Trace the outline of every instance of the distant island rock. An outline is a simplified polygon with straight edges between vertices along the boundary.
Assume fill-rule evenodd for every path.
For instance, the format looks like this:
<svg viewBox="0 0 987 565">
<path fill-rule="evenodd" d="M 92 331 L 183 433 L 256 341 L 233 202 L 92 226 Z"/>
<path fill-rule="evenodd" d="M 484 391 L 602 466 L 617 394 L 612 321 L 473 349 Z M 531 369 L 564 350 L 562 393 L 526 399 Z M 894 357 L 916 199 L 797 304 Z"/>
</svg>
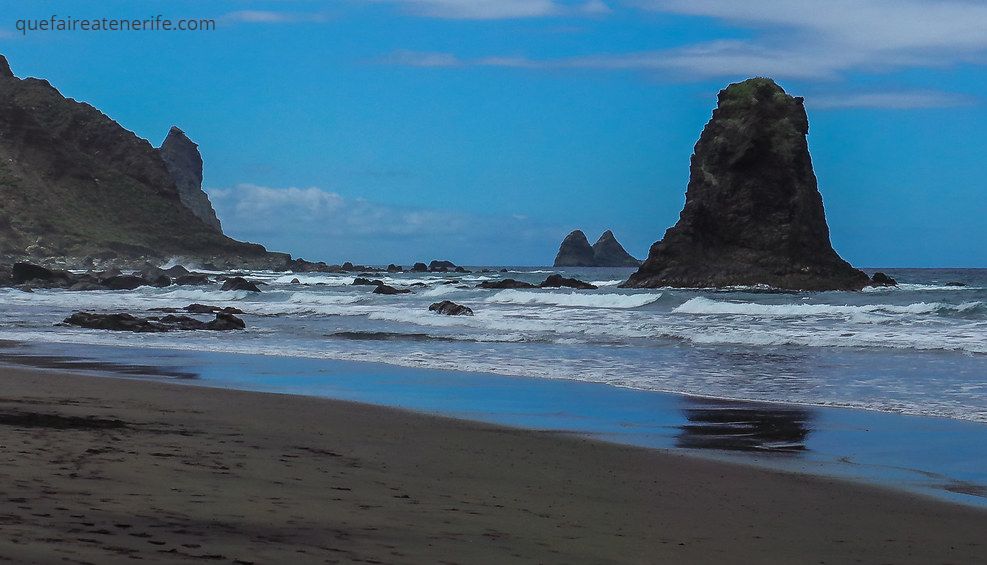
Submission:
<svg viewBox="0 0 987 565">
<path fill-rule="evenodd" d="M 639 267 L 641 262 L 628 253 L 617 240 L 611 230 L 606 230 L 592 247 L 593 249 L 595 266 L 602 267 Z"/>
<path fill-rule="evenodd" d="M 201 190 L 202 162 L 195 144 L 174 127 L 159 150 L 88 104 L 65 98 L 44 79 L 15 77 L 4 57 L 0 56 L 0 202 L 0 260 L 9 264 L 21 260 L 58 258 L 63 264 L 84 264 L 86 260 L 163 260 L 177 256 L 224 265 L 284 269 L 290 258 L 287 254 L 269 253 L 263 246 L 237 241 L 224 235 L 206 194 Z"/>
<path fill-rule="evenodd" d="M 685 206 L 676 225 L 668 230 L 663 239 L 653 245 L 646 261 L 622 286 L 627 287 L 719 287 L 739 285 L 762 285 L 791 290 L 858 290 L 871 283 L 868 276 L 842 259 L 833 248 L 806 140 L 809 125 L 802 98 L 790 96 L 770 78 L 755 78 L 730 85 L 718 94 L 718 105 L 703 131 L 692 156 Z"/>
<path fill-rule="evenodd" d="M 584 233 L 577 229 L 566 236 L 561 245 L 553 266 L 558 267 L 638 267 L 641 263 L 628 253 L 616 239 L 612 231 L 608 230 L 602 234 L 595 244 L 591 246 Z"/>
</svg>

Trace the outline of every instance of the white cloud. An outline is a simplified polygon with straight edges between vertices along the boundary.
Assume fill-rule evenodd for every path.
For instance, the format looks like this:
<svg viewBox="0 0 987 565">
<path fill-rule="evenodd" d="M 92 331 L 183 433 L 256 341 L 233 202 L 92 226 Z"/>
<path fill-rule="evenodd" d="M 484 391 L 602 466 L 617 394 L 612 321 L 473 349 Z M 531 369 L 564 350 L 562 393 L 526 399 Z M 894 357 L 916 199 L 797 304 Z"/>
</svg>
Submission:
<svg viewBox="0 0 987 565">
<path fill-rule="evenodd" d="M 826 109 L 855 108 L 898 109 L 945 108 L 971 105 L 977 101 L 969 97 L 951 93 L 932 91 L 901 91 L 897 92 L 882 92 L 856 93 L 841 95 L 824 95 L 809 98 L 812 107 Z"/>
<path fill-rule="evenodd" d="M 285 23 L 325 22 L 329 19 L 328 15 L 324 13 L 306 13 L 275 11 L 253 10 L 243 10 L 228 13 L 220 17 L 219 21 L 226 23 L 278 24 Z"/>
<path fill-rule="evenodd" d="M 599 15 L 609 13 L 610 9 L 603 0 L 589 0 L 581 2 L 567 2 L 560 0 L 374 0 L 402 5 L 411 13 L 418 16 L 447 19 L 481 20 L 514 19 L 582 15 Z"/>
<path fill-rule="evenodd" d="M 627 0 L 625 4 L 649 11 L 676 16 L 709 18 L 750 32 L 751 38 L 704 41 L 673 48 L 624 53 L 602 53 L 590 56 L 551 58 L 495 55 L 465 59 L 449 53 L 429 53 L 427 58 L 406 52 L 393 62 L 417 66 L 490 66 L 538 69 L 581 68 L 607 70 L 629 70 L 699 79 L 764 75 L 782 78 L 834 80 L 853 72 L 873 73 L 912 68 L 946 67 L 963 63 L 987 64 L 987 2 L 959 0 L 833 0 L 810 2 L 779 0 Z M 466 1 L 448 0 L 441 3 L 474 5 Z M 431 0 L 421 0 L 431 6 Z"/>
<path fill-rule="evenodd" d="M 358 198 L 346 198 L 336 193 L 318 188 L 275 188 L 250 184 L 241 184 L 231 188 L 209 190 L 209 197 L 224 225 L 234 234 L 262 239 L 270 235 L 317 236 L 321 237 L 398 239 L 436 236 L 461 238 L 502 236 L 507 231 L 520 237 L 540 236 L 544 233 L 555 234 L 550 230 L 545 232 L 522 216 L 485 216 L 454 211 L 419 208 L 407 208 L 376 203 Z"/>
</svg>

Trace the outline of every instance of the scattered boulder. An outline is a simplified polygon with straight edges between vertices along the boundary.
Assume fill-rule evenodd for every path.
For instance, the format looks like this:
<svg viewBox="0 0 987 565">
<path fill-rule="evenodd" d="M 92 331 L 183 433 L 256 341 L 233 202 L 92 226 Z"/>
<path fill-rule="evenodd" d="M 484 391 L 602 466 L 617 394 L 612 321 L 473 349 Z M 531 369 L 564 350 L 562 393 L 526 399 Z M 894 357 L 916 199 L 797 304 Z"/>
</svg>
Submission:
<svg viewBox="0 0 987 565">
<path fill-rule="evenodd" d="M 523 289 L 538 288 L 534 285 L 526 282 L 508 278 L 497 281 L 484 281 L 478 284 L 475 288 L 494 289 Z"/>
<path fill-rule="evenodd" d="M 896 280 L 886 274 L 882 272 L 876 272 L 871 278 L 870 286 L 897 286 Z"/>
<path fill-rule="evenodd" d="M 14 284 L 22 284 L 33 281 L 37 281 L 47 283 L 66 283 L 71 279 L 71 275 L 64 271 L 54 271 L 41 266 L 28 263 L 15 263 L 11 270 L 11 279 Z"/>
<path fill-rule="evenodd" d="M 361 277 L 356 277 L 351 284 L 361 286 L 379 286 L 384 284 L 383 281 L 375 279 L 373 280 Z"/>
<path fill-rule="evenodd" d="M 204 329 L 216 331 L 223 331 L 240 330 L 245 329 L 246 326 L 244 321 L 231 313 L 223 312 L 217 312 L 214 320 L 206 323 Z"/>
<path fill-rule="evenodd" d="M 728 86 L 718 94 L 718 104 L 694 149 L 685 205 L 676 224 L 665 233 L 664 238 L 652 246 L 646 262 L 621 286 L 630 288 L 679 287 L 713 287 L 766 285 L 785 290 L 860 290 L 870 282 L 868 276 L 845 262 L 833 248 L 806 140 L 809 126 L 802 98 L 792 97 L 769 78 L 754 78 Z"/>
<path fill-rule="evenodd" d="M 110 290 L 133 290 L 142 286 L 146 286 L 151 284 L 150 282 L 142 277 L 130 275 L 120 275 L 111 277 L 103 281 L 103 285 Z"/>
<path fill-rule="evenodd" d="M 200 314 L 209 313 L 243 314 L 243 311 L 239 309 L 231 307 L 221 307 L 210 305 L 205 305 L 197 303 L 193 303 L 183 309 L 187 312 Z"/>
<path fill-rule="evenodd" d="M 173 281 L 174 284 L 184 286 L 196 286 L 207 285 L 211 283 L 208 275 L 196 273 L 176 277 Z"/>
<path fill-rule="evenodd" d="M 176 265 L 162 271 L 162 274 L 166 275 L 170 277 L 175 278 L 182 276 L 189 275 L 190 271 L 181 265 Z"/>
<path fill-rule="evenodd" d="M 411 293 L 410 289 L 398 289 L 391 286 L 384 284 L 376 286 L 373 292 L 375 294 L 391 295 Z"/>
<path fill-rule="evenodd" d="M 434 303 L 429 306 L 429 310 L 440 314 L 453 316 L 458 315 L 473 316 L 474 314 L 472 310 L 468 307 L 446 300 L 445 301 Z"/>
<path fill-rule="evenodd" d="M 293 278 L 290 282 L 290 284 L 296 284 L 294 285 L 301 284 L 300 280 L 297 278 Z"/>
<path fill-rule="evenodd" d="M 419 263 L 415 263 L 411 270 L 413 271 L 411 272 L 426 272 L 428 271 L 428 267 L 425 263 L 417 262 Z"/>
<path fill-rule="evenodd" d="M 395 264 L 389 264 L 385 270 L 389 273 L 393 273 L 402 272 L 403 270 L 404 269 L 400 266 Z"/>
<path fill-rule="evenodd" d="M 447 272 L 456 269 L 457 267 L 455 264 L 449 261 L 441 260 L 434 260 L 429 263 L 428 270 L 431 272 Z"/>
<path fill-rule="evenodd" d="M 945 286 L 954 287 L 963 287 L 967 286 L 967 284 L 963 282 L 955 281 L 950 281 L 945 283 Z"/>
<path fill-rule="evenodd" d="M 260 292 L 260 290 L 256 284 L 241 277 L 231 277 L 226 279 L 221 289 L 224 291 L 239 291 Z"/>
<path fill-rule="evenodd" d="M 541 288 L 559 288 L 564 287 L 587 290 L 597 289 L 597 286 L 572 278 L 565 278 L 558 274 L 553 274 L 548 277 L 540 285 Z"/>
</svg>

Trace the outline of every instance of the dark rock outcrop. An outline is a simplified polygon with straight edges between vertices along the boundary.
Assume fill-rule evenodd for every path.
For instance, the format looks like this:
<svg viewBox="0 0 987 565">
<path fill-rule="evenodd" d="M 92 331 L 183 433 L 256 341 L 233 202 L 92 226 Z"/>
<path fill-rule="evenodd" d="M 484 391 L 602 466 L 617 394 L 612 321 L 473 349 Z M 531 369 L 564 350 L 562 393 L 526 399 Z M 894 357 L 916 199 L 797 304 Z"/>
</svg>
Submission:
<svg viewBox="0 0 987 565">
<path fill-rule="evenodd" d="M 473 316 L 474 314 L 472 310 L 468 307 L 447 300 L 440 302 L 431 304 L 428 310 L 445 315 L 458 315 Z"/>
<path fill-rule="evenodd" d="M 509 278 L 496 281 L 484 281 L 475 286 L 476 288 L 493 289 L 526 289 L 537 288 L 537 286 L 530 283 Z"/>
<path fill-rule="evenodd" d="M 427 268 L 431 272 L 447 272 L 456 269 L 457 267 L 454 263 L 444 260 L 432 260 Z"/>
<path fill-rule="evenodd" d="M 152 283 L 142 277 L 130 275 L 119 275 L 106 279 L 102 285 L 111 290 L 133 290 L 142 286 L 148 286 Z"/>
<path fill-rule="evenodd" d="M 877 272 L 871 277 L 870 286 L 897 286 L 896 280 L 886 274 L 882 272 Z"/>
<path fill-rule="evenodd" d="M 791 290 L 858 290 L 870 283 L 867 276 L 842 259 L 832 248 L 822 202 L 807 145 L 808 121 L 802 99 L 789 96 L 771 79 L 757 78 L 730 85 L 719 93 L 718 105 L 694 149 L 685 206 L 676 225 L 667 231 L 663 239 L 652 246 L 647 261 L 622 285 L 626 287 L 719 287 L 737 285 L 762 285 Z"/>
<path fill-rule="evenodd" d="M 554 262 L 554 267 L 591 267 L 595 266 L 595 260 L 593 247 L 589 243 L 584 233 L 580 230 L 575 230 L 566 236 L 561 245 Z"/>
<path fill-rule="evenodd" d="M 374 294 L 391 295 L 404 294 L 411 293 L 411 290 L 407 289 L 398 289 L 391 286 L 384 284 L 380 284 L 382 285 L 377 285 L 373 292 Z"/>
<path fill-rule="evenodd" d="M 629 254 L 617 240 L 611 230 L 606 230 L 592 247 L 594 260 L 594 266 L 601 267 L 639 267 L 641 262 Z"/>
<path fill-rule="evenodd" d="M 383 281 L 376 279 L 373 280 L 361 277 L 356 277 L 351 284 L 359 286 L 379 286 L 384 284 Z"/>
<path fill-rule="evenodd" d="M 165 316 L 142 318 L 125 313 L 105 314 L 82 312 L 76 312 L 64 320 L 64 324 L 91 329 L 145 333 L 156 333 L 179 330 L 205 330 L 224 331 L 244 329 L 245 325 L 243 320 L 229 313 L 221 312 L 217 313 L 215 319 L 207 323 L 188 316 L 178 316 L 170 314 Z"/>
<path fill-rule="evenodd" d="M 239 291 L 260 292 L 260 290 L 256 284 L 241 277 L 231 277 L 225 280 L 221 290 L 226 291 Z"/>
<path fill-rule="evenodd" d="M 180 276 L 172 280 L 174 284 L 184 286 L 196 286 L 207 285 L 211 282 L 208 276 L 204 274 L 193 273 L 188 275 Z"/>
<path fill-rule="evenodd" d="M 428 270 L 428 266 L 423 263 L 419 262 L 414 264 L 412 268 L 412 272 L 427 272 Z"/>
<path fill-rule="evenodd" d="M 11 280 L 13 284 L 22 284 L 34 281 L 48 283 L 63 283 L 70 280 L 70 274 L 63 271 L 54 271 L 41 266 L 27 263 L 15 263 L 12 268 L 11 273 Z"/>
<path fill-rule="evenodd" d="M 177 188 L 180 201 L 197 217 L 208 226 L 217 232 L 222 233 L 221 224 L 206 193 L 202 189 L 202 176 L 203 162 L 196 143 L 191 141 L 182 130 L 177 127 L 173 126 L 158 150 Z"/>
<path fill-rule="evenodd" d="M 597 286 L 572 278 L 567 278 L 557 274 L 553 274 L 546 278 L 539 286 L 542 288 L 559 288 L 563 287 L 587 290 L 597 289 Z"/>
</svg>

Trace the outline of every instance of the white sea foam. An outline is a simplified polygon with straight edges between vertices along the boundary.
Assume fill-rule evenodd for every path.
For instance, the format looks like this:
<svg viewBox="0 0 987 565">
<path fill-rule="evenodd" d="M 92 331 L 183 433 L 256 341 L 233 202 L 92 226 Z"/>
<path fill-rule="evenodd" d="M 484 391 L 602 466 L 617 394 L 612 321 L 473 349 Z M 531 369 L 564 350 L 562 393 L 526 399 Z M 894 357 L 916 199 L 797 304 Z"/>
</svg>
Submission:
<svg viewBox="0 0 987 565">
<path fill-rule="evenodd" d="M 929 314 L 940 312 L 963 312 L 979 307 L 982 303 L 974 302 L 957 305 L 923 302 L 906 305 L 873 304 L 858 305 L 808 304 L 804 303 L 788 304 L 765 304 L 750 302 L 737 302 L 713 300 L 703 297 L 696 297 L 673 309 L 673 313 L 680 314 L 713 315 L 744 315 L 762 317 L 795 318 L 817 316 L 854 316 L 862 314 L 903 315 Z"/>
<path fill-rule="evenodd" d="M 611 294 L 567 293 L 540 291 L 529 291 L 506 289 L 484 300 L 489 303 L 527 305 L 544 305 L 568 307 L 601 308 L 627 309 L 640 307 L 657 301 L 662 297 L 662 293 Z"/>
</svg>

